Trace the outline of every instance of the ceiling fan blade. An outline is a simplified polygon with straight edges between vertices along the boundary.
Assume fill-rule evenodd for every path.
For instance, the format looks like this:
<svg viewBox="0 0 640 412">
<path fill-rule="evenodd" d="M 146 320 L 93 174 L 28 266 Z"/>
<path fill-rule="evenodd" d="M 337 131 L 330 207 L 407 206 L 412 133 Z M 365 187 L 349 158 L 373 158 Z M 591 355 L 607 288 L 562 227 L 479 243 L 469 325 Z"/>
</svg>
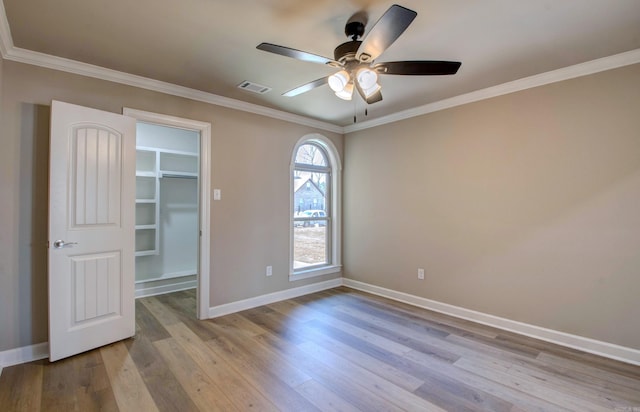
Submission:
<svg viewBox="0 0 640 412">
<path fill-rule="evenodd" d="M 324 64 L 331 64 L 340 66 L 340 64 L 332 59 L 325 57 L 302 51 L 282 46 L 272 44 L 268 43 L 261 43 L 256 47 L 257 49 L 292 58 L 299 60 L 315 63 Z"/>
<path fill-rule="evenodd" d="M 363 62 L 369 62 L 374 60 L 384 52 L 407 28 L 417 16 L 416 12 L 398 5 L 392 5 L 385 13 L 375 24 L 360 45 L 356 54 L 356 58 Z"/>
<path fill-rule="evenodd" d="M 366 96 L 363 89 L 357 81 L 354 82 L 354 83 L 357 90 L 361 97 L 365 100 L 367 104 L 372 104 L 378 102 L 382 100 L 382 97 L 381 90 L 379 90 L 375 93 L 366 98 Z"/>
<path fill-rule="evenodd" d="M 456 74 L 461 65 L 461 62 L 447 61 L 398 61 L 396 62 L 386 62 L 374 65 L 372 68 L 381 74 L 402 75 L 451 75 Z"/>
<path fill-rule="evenodd" d="M 293 97 L 298 95 L 304 93 L 328 83 L 328 76 L 321 78 L 305 84 L 288 91 L 281 95 L 288 97 Z"/>
</svg>

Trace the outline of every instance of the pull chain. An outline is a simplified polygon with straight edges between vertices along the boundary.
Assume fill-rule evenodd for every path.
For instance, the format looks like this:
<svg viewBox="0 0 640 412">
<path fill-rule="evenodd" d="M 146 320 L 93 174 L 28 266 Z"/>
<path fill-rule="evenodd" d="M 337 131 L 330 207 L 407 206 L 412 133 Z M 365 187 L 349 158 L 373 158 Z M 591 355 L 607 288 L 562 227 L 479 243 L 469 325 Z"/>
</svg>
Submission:
<svg viewBox="0 0 640 412">
<path fill-rule="evenodd" d="M 356 98 L 353 98 L 353 108 L 354 112 L 353 121 L 354 125 L 357 121 L 356 115 L 357 113 L 357 109 Z"/>
<path fill-rule="evenodd" d="M 353 111 L 354 109 L 353 122 L 354 124 L 357 123 L 357 105 L 356 98 L 354 98 L 352 99 L 353 103 Z M 368 105 L 365 101 L 365 107 L 364 114 L 366 118 L 368 115 Z"/>
</svg>

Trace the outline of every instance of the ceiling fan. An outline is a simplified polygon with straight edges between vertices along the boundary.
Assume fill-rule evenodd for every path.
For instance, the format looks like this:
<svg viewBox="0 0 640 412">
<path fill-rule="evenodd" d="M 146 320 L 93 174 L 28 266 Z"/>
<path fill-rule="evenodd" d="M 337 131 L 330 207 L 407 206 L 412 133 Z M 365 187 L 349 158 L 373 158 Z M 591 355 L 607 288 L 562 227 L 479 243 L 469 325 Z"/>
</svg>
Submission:
<svg viewBox="0 0 640 412">
<path fill-rule="evenodd" d="M 399 75 L 451 75 L 456 73 L 462 62 L 446 61 L 402 61 L 374 63 L 376 59 L 403 33 L 417 16 L 416 12 L 398 5 L 392 5 L 374 25 L 366 36 L 360 40 L 364 33 L 366 21 L 360 14 L 354 15 L 345 25 L 345 33 L 351 40 L 339 45 L 334 51 L 334 59 L 270 43 L 260 43 L 257 49 L 305 61 L 327 65 L 340 69 L 337 73 L 310 82 L 283 93 L 283 96 L 292 97 L 306 92 L 326 84 L 332 89 L 339 98 L 350 101 L 355 88 L 368 105 L 382 100 L 381 87 L 378 81 L 378 74 Z"/>
</svg>

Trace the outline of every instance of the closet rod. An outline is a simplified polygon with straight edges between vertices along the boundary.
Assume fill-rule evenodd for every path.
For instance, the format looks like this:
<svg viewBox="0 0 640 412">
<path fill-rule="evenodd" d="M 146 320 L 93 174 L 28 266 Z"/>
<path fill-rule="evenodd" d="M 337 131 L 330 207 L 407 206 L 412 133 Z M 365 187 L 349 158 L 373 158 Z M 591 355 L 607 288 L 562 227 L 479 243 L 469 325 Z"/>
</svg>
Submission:
<svg viewBox="0 0 640 412">
<path fill-rule="evenodd" d="M 170 178 L 189 179 L 195 179 L 199 178 L 197 176 L 187 175 L 171 174 L 167 174 L 163 173 L 161 176 L 161 178 Z"/>
</svg>

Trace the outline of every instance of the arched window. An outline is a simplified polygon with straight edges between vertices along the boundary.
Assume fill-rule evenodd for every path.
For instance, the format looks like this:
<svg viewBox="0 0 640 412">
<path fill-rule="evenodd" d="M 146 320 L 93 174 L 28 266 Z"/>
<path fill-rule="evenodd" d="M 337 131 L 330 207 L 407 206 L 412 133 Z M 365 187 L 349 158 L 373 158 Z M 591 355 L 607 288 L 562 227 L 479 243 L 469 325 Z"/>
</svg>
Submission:
<svg viewBox="0 0 640 412">
<path fill-rule="evenodd" d="M 340 271 L 340 162 L 336 149 L 330 141 L 323 136 L 314 134 L 303 137 L 294 148 L 291 167 L 291 259 L 290 276 L 292 280 L 306 278 Z"/>
</svg>

